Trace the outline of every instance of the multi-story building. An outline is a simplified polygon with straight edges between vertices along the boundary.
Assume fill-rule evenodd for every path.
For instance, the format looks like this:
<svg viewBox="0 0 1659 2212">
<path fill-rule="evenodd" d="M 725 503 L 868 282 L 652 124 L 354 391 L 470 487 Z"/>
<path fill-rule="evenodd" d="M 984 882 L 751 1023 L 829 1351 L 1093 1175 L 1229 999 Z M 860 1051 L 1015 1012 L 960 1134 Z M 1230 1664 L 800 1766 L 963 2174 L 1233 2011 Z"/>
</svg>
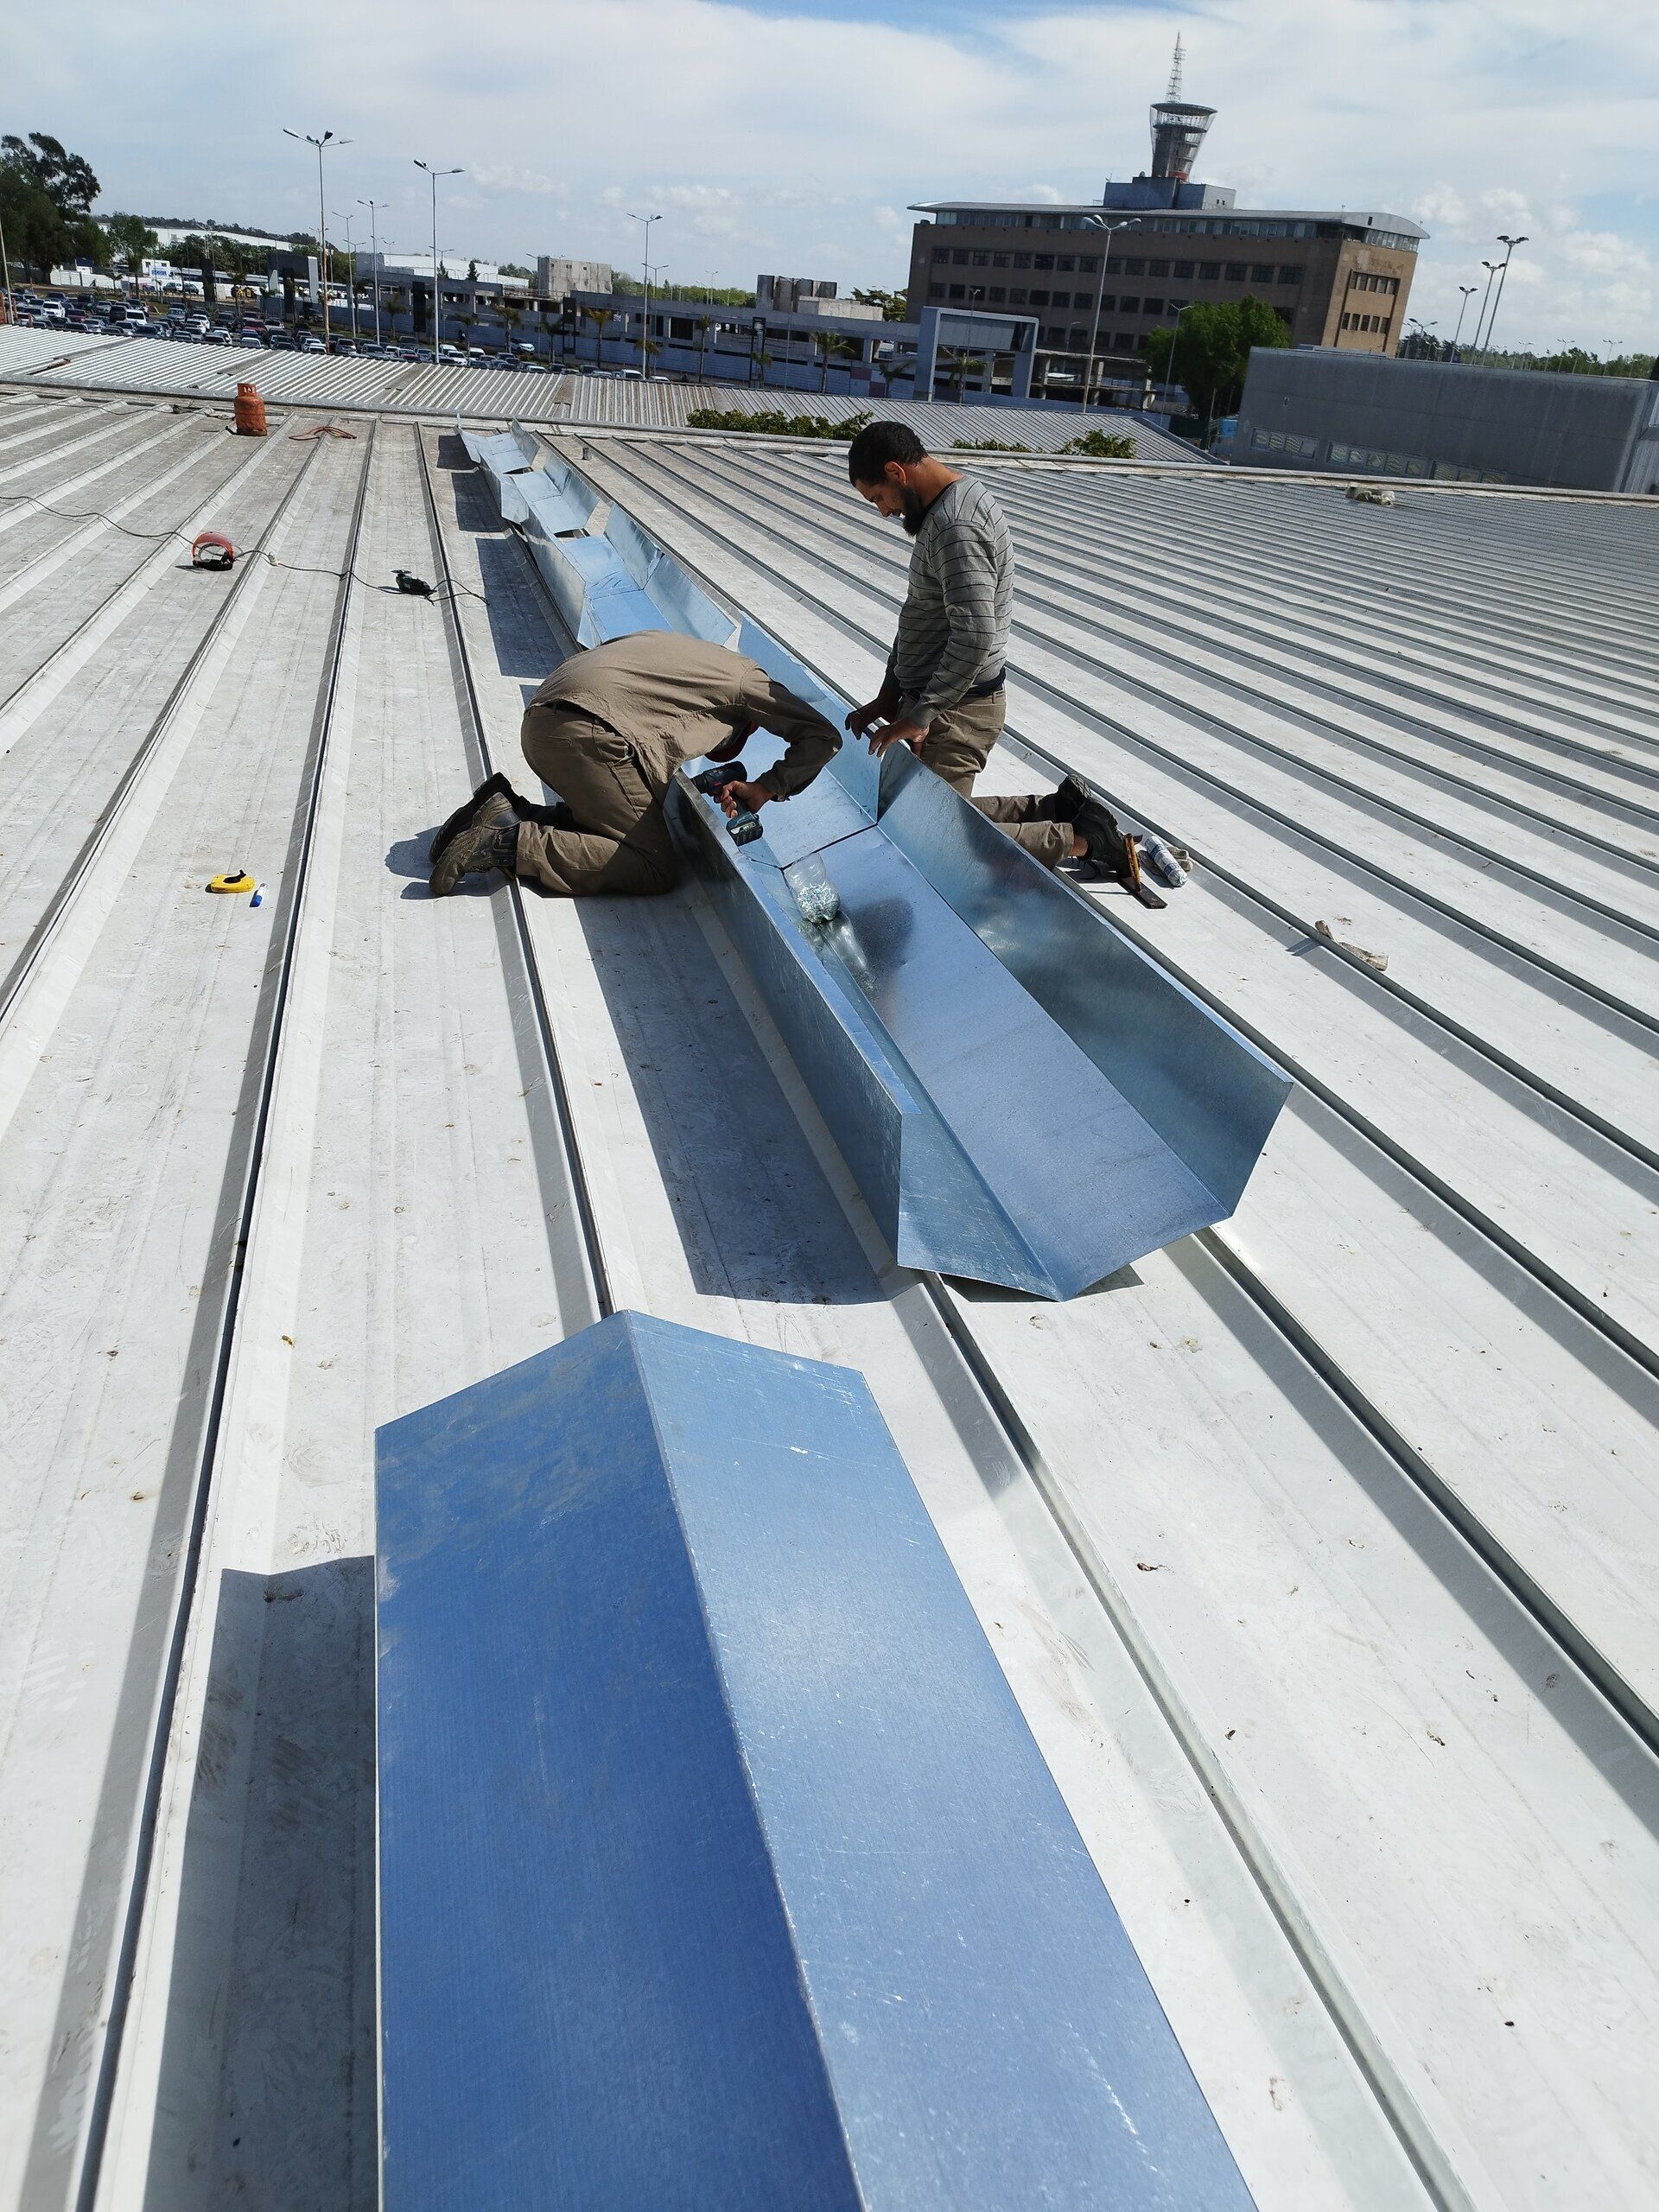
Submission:
<svg viewBox="0 0 1659 2212">
<path fill-rule="evenodd" d="M 1036 314 L 1041 319 L 1034 390 L 1076 397 L 1092 353 L 1097 386 L 1143 384 L 1149 335 L 1192 305 L 1256 296 L 1282 317 L 1293 343 L 1382 354 L 1398 350 L 1422 228 L 1407 219 L 1381 211 L 1239 209 L 1230 188 L 1189 182 L 1187 170 L 1214 111 L 1170 99 L 1153 108 L 1154 167 L 1147 175 L 1106 185 L 1100 202 L 1062 207 L 960 200 L 917 204 L 907 302 L 912 319 L 927 305 Z"/>
<path fill-rule="evenodd" d="M 610 293 L 613 280 L 612 265 L 593 260 L 543 255 L 537 257 L 534 295 L 538 301 L 560 302 L 576 292 Z"/>
</svg>

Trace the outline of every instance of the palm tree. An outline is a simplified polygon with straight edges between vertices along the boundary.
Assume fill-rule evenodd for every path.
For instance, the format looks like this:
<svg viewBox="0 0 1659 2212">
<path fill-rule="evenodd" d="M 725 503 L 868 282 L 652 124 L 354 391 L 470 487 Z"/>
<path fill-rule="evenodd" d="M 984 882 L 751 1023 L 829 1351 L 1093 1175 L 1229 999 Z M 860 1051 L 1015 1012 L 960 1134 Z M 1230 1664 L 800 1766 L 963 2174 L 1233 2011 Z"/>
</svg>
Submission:
<svg viewBox="0 0 1659 2212">
<path fill-rule="evenodd" d="M 615 310 L 609 307 L 584 305 L 580 309 L 583 317 L 594 324 L 596 337 L 596 365 L 602 366 L 605 327 L 614 316 Z"/>
<path fill-rule="evenodd" d="M 963 352 L 952 350 L 950 359 L 950 369 L 955 379 L 956 397 L 958 403 L 963 399 L 965 379 L 969 373 L 977 376 L 983 373 L 986 365 L 984 359 Z"/>
<path fill-rule="evenodd" d="M 828 371 L 831 357 L 838 349 L 840 341 L 837 334 L 828 331 L 816 331 L 811 334 L 810 343 L 819 354 L 821 372 L 820 382 L 820 394 L 827 391 Z"/>
</svg>

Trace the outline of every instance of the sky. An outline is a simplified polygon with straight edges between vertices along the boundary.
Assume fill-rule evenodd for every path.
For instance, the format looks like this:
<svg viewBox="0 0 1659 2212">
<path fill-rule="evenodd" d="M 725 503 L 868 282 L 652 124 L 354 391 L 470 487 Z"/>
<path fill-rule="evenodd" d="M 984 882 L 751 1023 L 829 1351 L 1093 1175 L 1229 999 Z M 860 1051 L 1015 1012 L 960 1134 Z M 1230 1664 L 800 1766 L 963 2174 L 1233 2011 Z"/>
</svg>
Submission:
<svg viewBox="0 0 1659 2212">
<path fill-rule="evenodd" d="M 1349 207 L 1409 215 L 1429 230 L 1409 308 L 1446 336 L 1499 232 L 1526 234 L 1510 268 L 1497 337 L 1505 345 L 1659 352 L 1659 10 L 1613 0 L 1255 0 L 1187 6 L 1037 4 L 1037 0 L 505 0 L 466 8 L 451 0 L 277 0 L 250 10 L 170 0 L 164 16 L 125 0 L 65 0 L 54 9 L 11 7 L 0 30 L 0 130 L 46 130 L 91 160 L 109 208 L 289 229 L 317 222 L 316 160 L 283 126 L 352 141 L 327 156 L 327 199 L 367 239 L 366 199 L 382 201 L 381 240 L 419 251 L 430 238 L 429 190 L 413 158 L 465 171 L 441 185 L 439 243 L 445 257 L 519 261 L 564 251 L 639 270 L 643 231 L 629 214 L 659 213 L 651 252 L 670 283 L 751 284 L 759 270 L 896 288 L 906 281 L 913 200 L 948 198 L 1078 200 L 1147 165 L 1148 103 L 1164 92 L 1176 32 L 1186 47 L 1185 96 L 1218 110 L 1198 173 L 1255 207 Z"/>
</svg>

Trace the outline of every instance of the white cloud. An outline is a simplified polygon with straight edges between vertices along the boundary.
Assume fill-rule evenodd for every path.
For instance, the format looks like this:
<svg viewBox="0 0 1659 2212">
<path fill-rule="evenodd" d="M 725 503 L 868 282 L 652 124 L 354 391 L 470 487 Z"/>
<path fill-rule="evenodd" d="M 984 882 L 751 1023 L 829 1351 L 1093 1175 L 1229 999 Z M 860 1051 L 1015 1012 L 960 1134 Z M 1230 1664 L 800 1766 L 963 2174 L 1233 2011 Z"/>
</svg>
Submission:
<svg viewBox="0 0 1659 2212">
<path fill-rule="evenodd" d="M 506 0 L 465 12 L 442 0 L 361 0 L 350 10 L 296 0 L 230 16 L 205 0 L 175 0 L 160 43 L 147 13 L 111 0 L 67 0 L 54 11 L 10 10 L 0 64 L 16 127 L 55 130 L 93 160 L 111 205 L 285 226 L 315 221 L 315 175 L 279 130 L 333 128 L 354 143 L 330 156 L 329 192 L 389 200 L 392 235 L 423 236 L 430 214 L 413 155 L 468 168 L 439 195 L 444 250 L 524 261 L 538 251 L 572 251 L 634 265 L 639 236 L 626 210 L 662 207 L 652 245 L 671 276 L 745 282 L 766 266 L 868 283 L 903 283 L 912 201 L 948 196 L 1083 199 L 1145 162 L 1147 101 L 1161 91 L 1177 22 L 1186 35 L 1188 94 L 1219 109 L 1200 172 L 1266 204 L 1415 211 L 1431 231 L 1412 304 L 1451 327 L 1460 283 L 1478 279 L 1498 230 L 1527 232 L 1503 306 L 1504 334 L 1545 343 L 1615 332 L 1628 345 L 1657 341 L 1654 259 L 1659 229 L 1650 150 L 1659 135 L 1659 10 L 1579 0 L 1567 21 L 1556 0 L 1212 0 L 1183 18 L 1152 3 L 973 10 L 950 35 L 904 17 L 899 0 L 868 0 L 868 23 L 747 9 L 723 0 Z"/>
</svg>

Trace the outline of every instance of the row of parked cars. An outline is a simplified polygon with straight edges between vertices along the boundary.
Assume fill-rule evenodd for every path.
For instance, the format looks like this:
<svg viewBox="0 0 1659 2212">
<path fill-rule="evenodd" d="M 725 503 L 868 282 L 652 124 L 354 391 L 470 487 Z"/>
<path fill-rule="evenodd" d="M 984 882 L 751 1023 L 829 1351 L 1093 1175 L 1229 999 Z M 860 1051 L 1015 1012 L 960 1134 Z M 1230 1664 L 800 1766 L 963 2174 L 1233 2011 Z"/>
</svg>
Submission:
<svg viewBox="0 0 1659 2212">
<path fill-rule="evenodd" d="M 327 344 L 318 327 L 302 325 L 292 330 L 248 311 L 220 308 L 215 315 L 177 303 L 156 315 L 137 301 L 104 296 L 91 299 L 22 289 L 14 293 L 17 322 L 31 326 L 256 350 L 291 351 L 429 364 L 433 358 L 430 344 L 404 338 L 381 343 L 332 332 Z M 438 365 L 545 373 L 551 368 L 526 341 L 498 351 L 442 343 L 438 349 Z"/>
</svg>

